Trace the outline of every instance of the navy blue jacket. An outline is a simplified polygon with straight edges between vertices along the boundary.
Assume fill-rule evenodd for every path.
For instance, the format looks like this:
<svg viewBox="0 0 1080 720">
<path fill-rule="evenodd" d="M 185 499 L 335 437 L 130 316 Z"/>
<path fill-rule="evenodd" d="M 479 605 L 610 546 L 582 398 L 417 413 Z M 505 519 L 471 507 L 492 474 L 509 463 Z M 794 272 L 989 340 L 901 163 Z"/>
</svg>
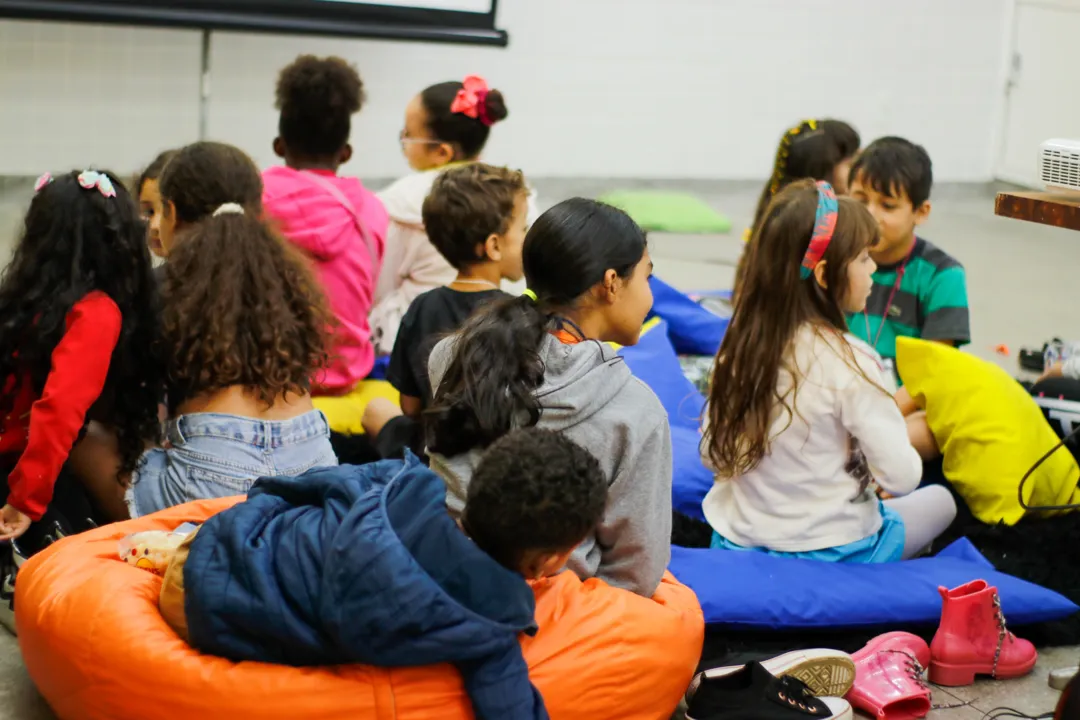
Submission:
<svg viewBox="0 0 1080 720">
<path fill-rule="evenodd" d="M 479 719 L 548 719 L 542 698 L 531 684 L 518 640 L 519 632 L 534 632 L 534 594 L 522 576 L 501 566 L 474 545 L 447 513 L 444 482 L 410 454 L 406 460 L 316 469 L 295 478 L 260 478 L 246 501 L 208 519 L 193 542 L 184 571 L 186 615 L 191 644 L 201 651 L 239 661 L 249 660 L 301 666 L 361 663 L 384 667 L 455 663 Z"/>
</svg>

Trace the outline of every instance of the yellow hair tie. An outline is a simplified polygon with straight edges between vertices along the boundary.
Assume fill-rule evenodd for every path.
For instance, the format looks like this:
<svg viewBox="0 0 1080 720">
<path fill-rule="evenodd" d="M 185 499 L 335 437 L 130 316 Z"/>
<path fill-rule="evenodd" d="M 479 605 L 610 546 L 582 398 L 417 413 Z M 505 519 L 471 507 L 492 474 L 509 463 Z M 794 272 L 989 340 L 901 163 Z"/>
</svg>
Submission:
<svg viewBox="0 0 1080 720">
<path fill-rule="evenodd" d="M 530 289 L 525 289 L 522 293 L 522 295 L 531 299 L 532 301 L 537 302 L 538 299 L 536 293 Z"/>
</svg>

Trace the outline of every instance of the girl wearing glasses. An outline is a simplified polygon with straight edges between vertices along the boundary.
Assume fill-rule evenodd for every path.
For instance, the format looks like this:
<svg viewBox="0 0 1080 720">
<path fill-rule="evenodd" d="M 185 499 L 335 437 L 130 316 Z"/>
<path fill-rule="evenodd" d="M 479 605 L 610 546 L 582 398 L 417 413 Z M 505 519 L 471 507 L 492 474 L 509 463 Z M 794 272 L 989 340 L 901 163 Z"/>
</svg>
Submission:
<svg viewBox="0 0 1080 720">
<path fill-rule="evenodd" d="M 406 108 L 404 128 L 399 136 L 402 150 L 411 168 L 417 172 L 401 179 L 379 194 L 390 216 L 385 255 L 376 291 L 376 305 L 370 317 L 377 351 L 386 355 L 392 350 L 401 319 L 413 299 L 425 291 L 451 283 L 457 272 L 432 244 L 426 235 L 421 216 L 422 205 L 436 177 L 448 167 L 478 160 L 493 126 L 509 115 L 502 93 L 489 87 L 483 78 L 468 75 L 463 81 L 443 82 L 428 87 L 413 98 Z M 531 195 L 528 217 L 530 221 L 537 215 Z"/>
</svg>

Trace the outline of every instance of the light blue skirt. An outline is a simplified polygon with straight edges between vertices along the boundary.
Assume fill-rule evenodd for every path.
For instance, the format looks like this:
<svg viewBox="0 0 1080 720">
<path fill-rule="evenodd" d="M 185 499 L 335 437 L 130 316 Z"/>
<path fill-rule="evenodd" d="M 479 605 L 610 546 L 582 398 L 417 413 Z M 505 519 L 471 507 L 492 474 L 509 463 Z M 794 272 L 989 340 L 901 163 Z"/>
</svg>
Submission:
<svg viewBox="0 0 1080 720">
<path fill-rule="evenodd" d="M 828 562 L 869 563 L 899 562 L 902 558 L 905 541 L 905 529 L 903 520 L 896 512 L 881 504 L 882 526 L 878 532 L 868 537 L 845 545 L 817 550 L 801 552 L 782 552 L 760 547 L 756 548 L 747 548 L 731 542 L 714 531 L 710 547 L 716 549 L 763 552 L 773 556 L 816 560 Z"/>
</svg>

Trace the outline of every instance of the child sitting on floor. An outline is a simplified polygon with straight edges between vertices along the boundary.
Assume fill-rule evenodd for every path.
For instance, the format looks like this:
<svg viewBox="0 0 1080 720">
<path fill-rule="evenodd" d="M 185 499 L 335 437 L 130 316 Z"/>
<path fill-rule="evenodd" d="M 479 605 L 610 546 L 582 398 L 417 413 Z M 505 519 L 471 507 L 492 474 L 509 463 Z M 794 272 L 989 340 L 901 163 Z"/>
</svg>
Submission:
<svg viewBox="0 0 1080 720">
<path fill-rule="evenodd" d="M 533 425 L 562 432 L 595 453 L 610 481 L 608 506 L 601 521 L 573 555 L 568 566 L 583 579 L 596 576 L 617 587 L 651 598 L 670 559 L 672 456 L 670 430 L 666 412 L 653 392 L 632 374 L 611 343 L 636 345 L 652 301 L 648 280 L 652 269 L 644 232 L 620 209 L 577 197 L 553 206 L 528 231 L 523 248 L 523 265 L 528 288 L 522 296 L 493 301 L 476 312 L 457 333 L 436 345 L 427 366 L 435 398 L 425 415 L 430 465 L 448 484 L 447 502 L 453 512 L 460 512 L 483 448 L 516 427 Z"/>
<path fill-rule="evenodd" d="M 385 243 L 388 218 L 382 203 L 354 177 L 338 177 L 339 168 L 353 157 L 349 139 L 352 115 L 361 109 L 364 88 L 356 69 L 338 57 L 320 58 L 306 54 L 281 71 L 276 90 L 280 132 L 274 143 L 274 152 L 285 161 L 285 167 L 273 167 L 263 172 L 263 201 L 268 215 L 276 222 L 287 239 L 311 259 L 335 320 L 330 365 L 313 381 L 314 395 L 346 395 L 371 372 L 375 357 L 368 317 L 374 303 L 375 290 Z"/>
<path fill-rule="evenodd" d="M 531 429 L 512 432 L 490 446 L 476 470 L 459 524 L 446 511 L 444 483 L 414 458 L 315 471 L 295 478 L 263 478 L 252 489 L 248 500 L 209 519 L 180 549 L 165 575 L 160 598 L 164 618 L 198 650 L 238 661 L 272 662 L 299 666 L 362 663 L 388 667 L 456 663 L 478 718 L 547 719 L 542 697 L 530 683 L 518 636 L 534 633 L 534 593 L 526 581 L 557 573 L 576 544 L 592 531 L 604 511 L 608 487 L 598 462 L 588 451 L 556 433 Z M 288 622 L 279 621 L 283 608 L 288 608 Z"/>
<path fill-rule="evenodd" d="M 505 119 L 508 113 L 502 94 L 477 76 L 469 76 L 462 82 L 445 82 L 430 86 L 413 98 L 406 108 L 405 125 L 400 137 L 402 150 L 411 168 L 419 172 L 401 179 L 379 193 L 391 219 L 387 237 L 386 254 L 371 318 L 377 351 L 387 354 L 392 351 L 402 318 L 414 299 L 423 292 L 446 285 L 456 277 L 456 271 L 429 240 L 423 224 L 422 205 L 439 173 L 451 165 L 476 161 L 484 148 L 493 125 Z M 529 206 L 529 223 L 536 217 L 535 208 Z"/>
<path fill-rule="evenodd" d="M 136 180 L 134 195 L 138 200 L 142 214 L 147 226 L 148 234 L 148 245 L 150 250 L 155 256 L 165 258 L 165 253 L 160 240 L 160 217 L 162 213 L 162 206 L 159 187 L 159 178 L 166 164 L 176 154 L 176 150 L 168 150 L 159 154 L 143 171 Z"/>
<path fill-rule="evenodd" d="M 881 240 L 870 252 L 877 268 L 873 276 L 873 289 L 864 310 L 847 315 L 852 333 L 872 346 L 890 365 L 895 362 L 897 336 L 928 339 L 959 346 L 970 342 L 970 332 L 965 273 L 963 266 L 944 251 L 915 234 L 917 227 L 927 220 L 931 212 L 932 163 L 925 149 L 902 138 L 886 137 L 875 141 L 862 152 L 850 170 L 850 195 L 866 207 L 878 225 Z"/>
<path fill-rule="evenodd" d="M 163 343 L 168 364 L 167 395 L 170 417 L 166 431 L 167 447 L 147 451 L 133 475 L 126 499 L 132 518 L 190 501 L 244 493 L 260 475 L 298 474 L 310 468 L 337 464 L 324 415 L 312 406 L 309 379 L 326 364 L 325 330 L 329 324 L 321 293 L 303 258 L 262 220 L 262 183 L 256 165 L 241 151 L 229 145 L 203 142 L 183 148 L 169 163 L 159 181 L 164 209 L 161 231 L 162 244 L 169 256 L 163 288 Z"/>
<path fill-rule="evenodd" d="M 704 515 L 714 530 L 713 547 L 845 562 L 885 562 L 915 556 L 948 527 L 957 512 L 950 492 L 939 485 L 916 490 L 923 470 L 919 455 L 909 442 L 904 419 L 892 396 L 883 388 L 883 371 L 877 354 L 847 333 L 845 314 L 861 312 L 871 292 L 875 265 L 869 251 L 878 238 L 874 219 L 856 200 L 837 198 L 828 183 L 805 180 L 794 183 L 772 200 L 749 245 L 744 284 L 714 366 L 702 450 L 718 477 L 703 503 Z M 875 481 L 884 491 L 903 497 L 881 504 L 870 485 Z"/>
<path fill-rule="evenodd" d="M 23 234 L 0 286 L 0 375 L 4 379 L 0 399 L 0 458 L 6 501 L 0 514 L 0 540 L 13 540 L 32 530 L 20 549 L 28 555 L 41 548 L 56 522 L 37 522 L 65 499 L 56 484 L 63 468 L 75 469 L 89 422 L 94 419 L 113 432 L 116 459 L 110 471 L 102 470 L 99 486 L 78 472 L 106 515 L 122 510 L 119 474 L 133 470 L 146 444 L 159 440 L 158 403 L 162 393 L 164 368 L 155 353 L 160 341 L 158 287 L 152 275 L 145 228 L 138 215 L 138 206 L 120 181 L 109 173 L 89 170 L 39 178 L 26 219 Z M 61 510 L 63 532 L 86 529 L 90 522 L 70 528 L 68 522 L 86 522 L 89 514 L 70 518 Z"/>
<path fill-rule="evenodd" d="M 364 414 L 364 428 L 383 458 L 401 457 L 405 446 L 424 458 L 424 440 L 419 414 L 430 405 L 432 393 L 428 378 L 427 361 L 433 346 L 446 334 L 458 329 L 478 307 L 505 296 L 499 285 L 502 279 L 518 281 L 523 277 L 522 246 L 525 238 L 528 189 L 520 172 L 476 163 L 446 170 L 435 182 L 423 206 L 424 226 L 433 245 L 457 271 L 457 276 L 449 285 L 428 291 L 415 298 L 402 320 L 390 360 L 387 379 L 401 394 L 399 407 L 381 397 L 370 401 Z"/>
<path fill-rule="evenodd" d="M 927 152 L 921 147 L 901 138 L 887 137 L 874 141 L 860 156 L 851 168 L 850 185 L 852 197 L 867 207 L 878 224 L 881 240 L 870 253 L 878 267 L 873 276 L 874 286 L 865 308 L 859 313 L 848 314 L 848 322 L 853 334 L 871 345 L 884 358 L 891 383 L 899 380 L 895 365 L 897 336 L 906 336 L 934 340 L 958 347 L 971 341 L 965 272 L 963 266 L 944 251 L 915 234 L 916 228 L 928 219 L 931 210 L 932 164 Z M 908 420 L 910 440 L 923 458 L 929 460 L 941 454 L 926 424 L 924 411 L 919 409 L 902 387 L 895 397 Z"/>
</svg>

